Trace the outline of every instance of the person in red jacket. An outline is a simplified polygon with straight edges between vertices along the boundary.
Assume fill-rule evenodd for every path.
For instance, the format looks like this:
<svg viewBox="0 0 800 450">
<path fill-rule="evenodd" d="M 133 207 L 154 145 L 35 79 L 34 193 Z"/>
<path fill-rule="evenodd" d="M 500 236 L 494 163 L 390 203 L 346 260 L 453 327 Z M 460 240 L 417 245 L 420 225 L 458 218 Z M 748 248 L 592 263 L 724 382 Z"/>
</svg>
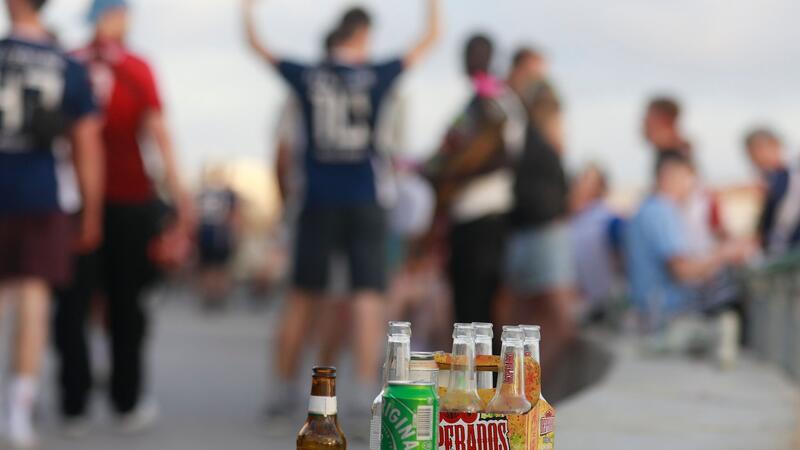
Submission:
<svg viewBox="0 0 800 450">
<path fill-rule="evenodd" d="M 137 431 L 151 424 L 157 416 L 156 405 L 141 400 L 144 387 L 144 365 L 143 346 L 147 331 L 147 314 L 143 301 L 144 289 L 157 279 L 159 263 L 171 258 L 163 254 L 165 235 L 175 235 L 174 230 L 192 230 L 190 200 L 183 188 L 178 172 L 175 153 L 164 117 L 162 103 L 152 70 L 144 59 L 132 53 L 125 45 L 129 15 L 126 0 L 95 0 L 88 18 L 95 26 L 94 40 L 86 47 L 74 53 L 89 68 L 92 84 L 102 115 L 102 137 L 106 153 L 104 241 L 98 260 L 78 264 L 83 271 L 70 289 L 63 293 L 56 317 L 56 341 L 60 354 L 61 409 L 69 431 L 79 432 L 84 427 L 91 384 L 91 373 L 86 341 L 86 323 L 90 300 L 98 287 L 91 282 L 96 269 L 107 300 L 107 319 L 111 350 L 110 396 L 114 411 L 118 414 L 123 431 Z M 163 166 L 163 184 L 171 198 L 175 213 L 169 233 L 164 232 L 169 209 L 157 198 L 155 183 L 148 172 L 141 143 L 145 137 L 152 141 Z"/>
</svg>

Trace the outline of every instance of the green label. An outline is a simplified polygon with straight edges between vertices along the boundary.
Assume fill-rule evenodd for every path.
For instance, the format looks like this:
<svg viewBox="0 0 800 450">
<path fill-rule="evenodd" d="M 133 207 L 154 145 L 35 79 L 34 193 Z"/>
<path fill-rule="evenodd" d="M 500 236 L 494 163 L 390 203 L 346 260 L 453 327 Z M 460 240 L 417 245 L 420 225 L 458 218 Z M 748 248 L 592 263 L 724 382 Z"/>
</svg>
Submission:
<svg viewBox="0 0 800 450">
<path fill-rule="evenodd" d="M 418 401 L 400 399 L 386 395 L 383 400 L 383 405 L 381 425 L 381 450 L 401 450 L 412 449 L 435 450 L 437 419 L 438 412 L 435 405 L 428 402 L 423 403 Z"/>
</svg>

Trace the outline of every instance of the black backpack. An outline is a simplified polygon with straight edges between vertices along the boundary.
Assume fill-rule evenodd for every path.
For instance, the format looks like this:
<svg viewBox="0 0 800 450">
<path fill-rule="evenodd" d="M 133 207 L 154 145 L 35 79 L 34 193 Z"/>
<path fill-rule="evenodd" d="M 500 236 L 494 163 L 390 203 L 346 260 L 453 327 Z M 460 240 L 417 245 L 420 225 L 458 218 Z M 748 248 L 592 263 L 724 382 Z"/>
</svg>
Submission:
<svg viewBox="0 0 800 450">
<path fill-rule="evenodd" d="M 540 132 L 533 127 L 529 125 L 524 149 L 514 165 L 514 207 L 510 215 L 511 224 L 517 227 L 526 227 L 543 225 L 566 216 L 568 212 L 568 197 L 569 189 L 561 158 L 557 151 L 544 137 Z"/>
</svg>

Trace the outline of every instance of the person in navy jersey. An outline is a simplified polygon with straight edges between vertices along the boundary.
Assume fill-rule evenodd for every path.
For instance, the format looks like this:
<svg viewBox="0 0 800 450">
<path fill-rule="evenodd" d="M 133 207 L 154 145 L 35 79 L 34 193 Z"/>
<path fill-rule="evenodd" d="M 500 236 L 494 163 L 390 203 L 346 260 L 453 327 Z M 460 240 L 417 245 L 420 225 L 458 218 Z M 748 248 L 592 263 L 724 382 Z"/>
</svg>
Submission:
<svg viewBox="0 0 800 450">
<path fill-rule="evenodd" d="M 0 42 L 0 182 L 0 296 L 11 298 L 17 309 L 17 330 L 8 405 L 1 406 L 10 413 L 2 427 L 14 448 L 28 448 L 38 445 L 32 420 L 41 362 L 47 338 L 51 289 L 70 281 L 70 251 L 91 252 L 99 245 L 101 238 L 102 168 L 101 147 L 96 109 L 87 71 L 59 49 L 39 19 L 39 12 L 46 0 L 6 0 L 12 23 L 12 33 Z M 72 153 L 83 199 L 77 240 L 72 234 L 69 219 L 60 208 L 54 149 L 57 141 L 67 137 L 72 142 Z"/>
<path fill-rule="evenodd" d="M 767 128 L 758 128 L 748 133 L 745 139 L 745 146 L 752 164 L 760 171 L 767 189 L 765 204 L 759 220 L 759 236 L 767 256 L 779 257 L 800 244 L 800 173 L 786 161 L 781 140 L 777 133 Z"/>
<path fill-rule="evenodd" d="M 381 351 L 384 316 L 382 297 L 387 285 L 387 262 L 385 256 L 385 214 L 380 201 L 375 138 L 375 127 L 382 103 L 400 75 L 408 68 L 418 63 L 434 44 L 439 34 L 439 0 L 429 0 L 429 21 L 423 39 L 404 57 L 377 64 L 370 61 L 368 53 L 371 27 L 371 18 L 364 9 L 354 8 L 346 13 L 338 28 L 338 42 L 331 58 L 314 65 L 298 63 L 275 55 L 257 35 L 253 19 L 254 0 L 244 0 L 244 19 L 248 43 L 259 57 L 275 67 L 296 96 L 304 121 L 306 140 L 304 157 L 305 187 L 297 231 L 292 291 L 277 339 L 276 366 L 281 379 L 275 386 L 290 386 L 274 401 L 271 409 L 277 413 L 286 413 L 300 397 L 294 383 L 301 348 L 314 310 L 327 287 L 330 261 L 334 253 L 343 252 L 349 264 L 351 288 L 354 299 L 354 339 L 358 381 L 367 386 L 377 385 L 377 362 Z M 357 408 L 368 411 L 371 400 L 354 404 Z M 373 396 L 376 389 L 365 389 Z"/>
</svg>

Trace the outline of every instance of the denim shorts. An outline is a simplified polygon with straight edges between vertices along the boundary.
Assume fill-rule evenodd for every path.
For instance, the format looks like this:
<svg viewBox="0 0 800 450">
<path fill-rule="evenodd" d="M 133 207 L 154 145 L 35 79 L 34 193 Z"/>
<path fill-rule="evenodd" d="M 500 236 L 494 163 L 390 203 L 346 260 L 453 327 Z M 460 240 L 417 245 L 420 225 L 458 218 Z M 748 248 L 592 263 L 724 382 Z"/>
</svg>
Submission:
<svg viewBox="0 0 800 450">
<path fill-rule="evenodd" d="M 565 222 L 557 222 L 537 227 L 517 230 L 512 232 L 508 238 L 505 267 L 506 281 L 510 289 L 517 295 L 537 295 L 556 288 L 568 288 L 575 284 L 575 269 L 572 257 L 569 227 Z"/>
</svg>

